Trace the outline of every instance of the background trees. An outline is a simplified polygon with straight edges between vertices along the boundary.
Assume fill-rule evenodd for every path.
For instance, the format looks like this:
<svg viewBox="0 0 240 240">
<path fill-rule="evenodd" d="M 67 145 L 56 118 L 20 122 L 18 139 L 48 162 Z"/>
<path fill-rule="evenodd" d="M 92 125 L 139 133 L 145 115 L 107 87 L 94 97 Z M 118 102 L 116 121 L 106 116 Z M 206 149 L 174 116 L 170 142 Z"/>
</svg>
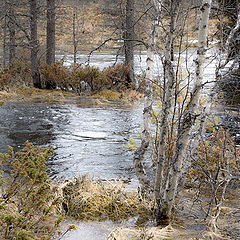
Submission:
<svg viewBox="0 0 240 240">
<path fill-rule="evenodd" d="M 39 46 L 37 29 L 38 9 L 37 4 L 37 0 L 29 0 L 30 10 L 30 41 L 29 46 L 31 50 L 31 68 L 32 72 L 33 86 L 37 88 L 41 88 L 40 74 L 39 70 L 38 57 Z"/>
<path fill-rule="evenodd" d="M 129 84 L 134 84 L 134 42 L 133 40 L 135 39 L 134 30 L 134 24 L 135 26 L 134 17 L 134 8 L 135 8 L 134 4 L 134 0 L 127 0 L 126 3 L 126 23 L 125 38 L 124 42 L 125 58 L 125 66 L 126 64 L 129 68 L 128 80 Z"/>
<path fill-rule="evenodd" d="M 122 90 L 127 86 L 120 83 L 127 78 L 128 88 L 133 82 L 134 49 L 141 51 L 144 45 L 147 51 L 146 70 L 143 74 L 145 91 L 143 118 L 144 118 L 144 128 L 141 143 L 134 156 L 134 167 L 141 186 L 141 192 L 144 197 L 155 199 L 157 208 L 156 216 L 158 223 L 171 218 L 179 188 L 180 180 L 184 178 L 183 171 L 187 172 L 192 160 L 199 169 L 203 168 L 204 174 L 198 174 L 197 179 L 201 182 L 200 176 L 206 175 L 207 182 L 211 182 L 212 197 L 217 206 L 222 200 L 218 201 L 217 190 L 223 186 L 222 197 L 234 172 L 230 168 L 236 163 L 237 155 L 232 149 L 228 149 L 226 155 L 224 146 L 232 147 L 233 143 L 228 138 L 228 134 L 223 133 L 219 134 L 210 130 L 201 137 L 201 134 L 206 127 L 205 120 L 208 111 L 204 99 L 200 99 L 201 91 L 209 81 L 203 81 L 203 66 L 207 49 L 207 29 L 211 0 L 204 0 L 201 7 L 197 6 L 200 1 L 168 0 L 137 1 L 101 1 L 104 7 L 108 4 L 108 14 L 103 7 L 99 15 L 100 6 L 90 1 L 78 1 L 82 8 L 75 6 L 75 1 L 64 1 L 60 8 L 55 8 L 55 1 L 48 0 L 46 8 L 41 2 L 33 0 L 28 0 L 29 9 L 25 10 L 22 5 L 14 5 L 13 1 L 5 2 L 5 16 L 3 24 L 4 48 L 4 63 L 6 63 L 6 52 L 9 51 L 9 64 L 17 56 L 15 46 L 21 46 L 28 50 L 26 60 L 31 59 L 33 85 L 38 88 L 43 87 L 39 71 L 42 56 L 46 56 L 47 67 L 41 73 L 46 79 L 45 84 L 48 89 L 56 86 L 47 80 L 51 79 L 63 90 L 72 90 L 81 95 L 81 82 L 87 83 L 91 91 L 99 91 L 105 88 L 109 89 L 114 86 L 118 90 Z M 225 80 L 225 76 L 239 73 L 235 67 L 239 62 L 238 46 L 239 20 L 239 7 L 229 14 L 228 0 L 218 6 L 216 0 L 214 8 L 219 14 L 219 19 L 215 15 L 214 21 L 219 20 L 219 30 L 218 34 L 220 41 L 219 53 L 220 59 L 217 74 L 218 79 Z M 76 64 L 73 68 L 68 68 L 59 63 L 55 65 L 55 9 L 57 15 L 56 22 L 56 37 L 57 43 L 62 42 L 63 51 L 69 50 L 74 56 L 74 63 L 77 63 L 77 53 L 79 49 L 86 50 L 93 47 L 96 51 L 105 43 L 105 49 L 121 49 L 125 56 L 125 67 L 119 67 L 106 69 L 102 72 L 95 68 L 88 67 L 84 68 Z M 196 64 L 195 68 L 189 66 L 191 57 L 188 52 L 194 52 L 196 45 L 190 43 L 189 39 L 196 40 L 197 36 L 192 23 L 195 16 L 199 19 L 197 8 L 201 14 L 198 39 L 197 56 L 192 63 Z M 148 176 L 144 163 L 144 155 L 151 146 L 152 156 L 147 156 L 152 163 L 151 171 L 155 174 Z M 217 156 L 218 160 L 211 164 L 208 152 Z M 212 148 L 221 146 L 224 150 L 219 156 Z M 217 168 L 216 174 L 212 168 L 204 168 L 202 161 Z M 204 139 L 214 139 L 217 143 L 208 144 Z M 155 123 L 155 135 L 153 135 L 151 121 Z M 228 156 L 235 156 L 234 163 L 229 161 Z M 156 56 L 159 68 L 154 65 Z M 157 104 L 157 110 L 153 111 L 152 106 Z M 192 150 L 197 156 L 189 156 Z M 157 103 L 153 103 L 153 96 L 157 99 Z M 126 66 L 130 68 L 130 72 L 126 71 Z M 204 151 L 207 156 L 202 156 Z M 30 18 L 30 27 L 28 22 Z"/>
<path fill-rule="evenodd" d="M 54 63 L 55 63 L 55 8 L 56 8 L 55 4 L 55 0 L 48 0 L 46 1 L 47 5 L 46 4 L 47 12 L 47 31 L 46 50 L 47 48 L 46 55 L 46 63 L 50 65 Z"/>
</svg>

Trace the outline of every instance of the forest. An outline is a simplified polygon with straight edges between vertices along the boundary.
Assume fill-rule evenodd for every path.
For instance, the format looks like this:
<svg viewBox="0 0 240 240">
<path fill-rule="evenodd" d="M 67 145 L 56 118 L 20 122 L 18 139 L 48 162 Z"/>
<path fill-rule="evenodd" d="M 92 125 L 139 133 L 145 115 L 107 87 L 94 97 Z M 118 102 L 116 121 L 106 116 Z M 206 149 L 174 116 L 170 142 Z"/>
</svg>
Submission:
<svg viewBox="0 0 240 240">
<path fill-rule="evenodd" d="M 0 216 L 0 240 L 37 240 L 64 239 L 103 240 L 212 239 L 239 239 L 240 231 L 240 60 L 240 4 L 239 0 L 66 0 L 0 0 L 1 5 L 0 14 Z"/>
</svg>

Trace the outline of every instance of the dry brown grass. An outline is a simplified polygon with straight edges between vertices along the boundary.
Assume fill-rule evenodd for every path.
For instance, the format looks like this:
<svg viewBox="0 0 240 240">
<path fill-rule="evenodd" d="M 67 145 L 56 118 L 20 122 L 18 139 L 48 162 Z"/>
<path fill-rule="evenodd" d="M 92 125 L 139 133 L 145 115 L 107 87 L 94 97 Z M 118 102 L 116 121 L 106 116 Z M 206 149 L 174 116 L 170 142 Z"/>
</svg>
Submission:
<svg viewBox="0 0 240 240">
<path fill-rule="evenodd" d="M 75 178 L 74 180 L 69 182 L 63 189 L 63 196 L 65 207 L 68 215 L 77 219 L 84 220 L 102 220 L 109 219 L 113 220 L 126 219 L 130 217 L 136 216 L 142 213 L 151 216 L 151 203 L 146 201 L 140 202 L 136 192 L 131 192 L 126 190 L 124 184 L 120 181 L 111 181 L 103 182 L 100 180 L 94 180 L 88 176 L 84 176 L 79 178 Z"/>
<path fill-rule="evenodd" d="M 92 95 L 93 98 L 104 99 L 115 100 L 119 100 L 121 96 L 121 93 L 115 91 L 109 90 L 103 90 L 99 92 Z"/>
<path fill-rule="evenodd" d="M 108 240 L 161 240 L 167 240 L 174 239 L 183 240 L 190 239 L 186 231 L 173 228 L 171 225 L 169 225 L 163 228 L 158 227 L 144 228 L 135 229 L 121 228 L 117 228 L 112 231 L 108 238 Z"/>
<path fill-rule="evenodd" d="M 117 100 L 121 101 L 126 104 L 133 103 L 143 98 L 144 94 L 141 93 L 135 90 L 127 90 L 120 92 L 115 91 L 111 90 L 103 90 L 99 92 L 94 94 L 90 96 L 93 98 L 99 99 L 97 100 L 99 101 L 96 101 L 96 104 L 106 103 L 110 102 L 107 100 Z M 103 100 L 103 102 L 101 101 L 98 100 L 101 99 L 99 100 Z"/>
<path fill-rule="evenodd" d="M 50 103 L 63 103 L 66 98 L 71 96 L 75 96 L 75 95 L 69 92 L 65 92 L 58 90 L 49 90 L 33 88 L 24 86 L 19 88 L 12 89 L 9 91 L 0 91 L 0 105 L 2 100 L 3 104 L 4 102 L 9 101 L 34 101 Z"/>
</svg>

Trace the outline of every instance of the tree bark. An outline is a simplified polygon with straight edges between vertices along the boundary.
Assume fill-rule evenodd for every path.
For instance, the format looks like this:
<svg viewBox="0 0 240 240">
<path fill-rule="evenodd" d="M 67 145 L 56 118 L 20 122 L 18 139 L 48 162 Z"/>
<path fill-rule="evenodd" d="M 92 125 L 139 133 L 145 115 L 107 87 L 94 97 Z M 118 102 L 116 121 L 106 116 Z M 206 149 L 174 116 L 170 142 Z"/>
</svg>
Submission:
<svg viewBox="0 0 240 240">
<path fill-rule="evenodd" d="M 127 0 L 126 3 L 126 34 L 124 42 L 125 50 L 125 65 L 129 67 L 129 72 L 127 77 L 127 81 L 128 87 L 133 87 L 135 86 L 134 77 L 134 41 L 133 43 L 134 37 L 134 0 Z"/>
<path fill-rule="evenodd" d="M 4 2 L 4 6 L 5 14 L 4 18 L 3 33 L 4 37 L 3 35 L 3 68 L 6 68 L 7 62 L 7 4 L 6 0 Z"/>
<path fill-rule="evenodd" d="M 144 166 L 144 156 L 150 144 L 152 138 L 151 130 L 152 108 L 153 101 L 152 99 L 153 91 L 154 69 L 154 57 L 156 45 L 156 40 L 158 33 L 159 24 L 161 9 L 161 3 L 158 1 L 152 0 L 155 11 L 155 16 L 152 22 L 152 27 L 150 35 L 150 43 L 147 50 L 147 58 L 146 62 L 147 66 L 146 71 L 145 85 L 144 100 L 144 106 L 143 115 L 144 127 L 142 139 L 141 144 L 135 152 L 134 157 L 134 167 L 136 175 L 140 184 L 141 189 L 142 193 L 150 191 L 150 181 L 147 176 Z"/>
<path fill-rule="evenodd" d="M 16 27 L 15 20 L 16 22 L 15 16 L 14 5 L 13 1 L 10 1 L 9 4 L 9 21 L 8 25 L 9 33 L 9 63 L 12 63 L 16 56 Z"/>
<path fill-rule="evenodd" d="M 49 66 L 50 65 L 55 63 L 55 0 L 47 0 L 47 37 L 46 41 L 47 43 L 46 62 Z"/>
<path fill-rule="evenodd" d="M 168 179 L 170 173 L 168 168 L 166 168 L 167 164 L 166 154 L 166 146 L 168 126 L 168 120 L 170 112 L 172 97 L 174 92 L 175 78 L 175 73 L 173 63 L 173 57 L 172 55 L 174 34 L 175 28 L 175 24 L 177 15 L 176 12 L 178 8 L 178 3 L 171 1 L 171 5 L 170 7 L 171 11 L 170 26 L 167 36 L 166 42 L 164 43 L 165 47 L 164 54 L 165 59 L 164 64 L 164 70 L 166 78 L 166 87 L 162 90 L 164 91 L 163 95 L 162 114 L 160 122 L 160 127 L 161 125 L 159 136 L 159 141 L 157 161 L 157 167 L 155 179 L 155 185 L 154 189 L 156 201 L 159 209 L 163 208 L 164 203 L 164 197 L 166 193 L 167 181 L 167 177 Z M 157 216 L 162 219 L 168 218 L 164 212 L 167 212 L 162 210 L 156 214 Z"/>
<path fill-rule="evenodd" d="M 73 48 L 74 52 L 73 50 L 74 56 L 74 64 L 76 64 L 77 60 L 77 44 L 78 44 L 76 36 L 76 27 L 77 13 L 77 9 L 78 8 L 74 7 L 73 12 L 73 46 L 74 50 Z"/>
<path fill-rule="evenodd" d="M 47 6 L 47 25 L 46 44 L 46 64 L 51 65 L 55 63 L 55 0 L 46 0 Z M 46 89 L 55 89 L 57 84 L 52 82 L 47 79 L 45 85 Z"/>
<path fill-rule="evenodd" d="M 203 3 L 200 9 L 201 11 L 201 15 L 199 27 L 198 44 L 198 54 L 196 62 L 196 75 L 193 89 L 190 100 L 184 112 L 183 119 L 180 125 L 178 132 L 178 137 L 177 139 L 175 153 L 172 160 L 171 165 L 173 172 L 171 178 L 169 182 L 169 187 L 166 192 L 166 199 L 165 204 L 161 207 L 166 211 L 169 218 L 172 212 L 173 206 L 175 202 L 175 198 L 177 193 L 177 189 L 179 181 L 181 174 L 182 164 L 187 145 L 188 145 L 189 137 L 192 128 L 195 122 L 197 115 L 197 109 L 201 91 L 202 87 L 203 75 L 203 65 L 205 60 L 205 56 L 207 44 L 207 40 L 208 24 L 209 16 L 211 5 L 212 0 L 203 0 Z"/>
<path fill-rule="evenodd" d="M 38 61 L 38 57 L 39 43 L 37 37 L 37 19 L 38 15 L 37 4 L 37 0 L 29 0 L 30 8 L 30 29 L 31 33 L 30 34 L 31 38 L 30 42 L 31 56 L 31 66 L 32 74 L 33 86 L 37 88 L 41 88 L 41 84 L 40 77 Z"/>
</svg>

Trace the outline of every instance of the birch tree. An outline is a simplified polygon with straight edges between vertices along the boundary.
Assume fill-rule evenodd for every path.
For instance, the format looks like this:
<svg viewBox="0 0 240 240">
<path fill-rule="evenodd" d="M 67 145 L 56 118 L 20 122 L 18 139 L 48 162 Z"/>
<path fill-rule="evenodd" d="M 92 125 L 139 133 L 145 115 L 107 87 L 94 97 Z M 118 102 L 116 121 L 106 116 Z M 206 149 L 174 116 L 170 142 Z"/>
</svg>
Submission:
<svg viewBox="0 0 240 240">
<path fill-rule="evenodd" d="M 147 176 L 144 166 L 144 156 L 147 151 L 151 141 L 151 134 L 152 136 L 151 130 L 152 108 L 153 101 L 152 97 L 153 93 L 154 69 L 154 56 L 156 52 L 156 40 L 157 40 L 159 24 L 160 24 L 161 2 L 157 0 L 152 0 L 152 3 L 154 10 L 150 35 L 150 42 L 147 49 L 147 55 L 146 64 L 147 64 L 145 81 L 144 104 L 143 116 L 144 126 L 143 134 L 141 144 L 135 152 L 134 157 L 134 166 L 135 172 L 139 181 L 142 192 L 149 192 L 151 187 L 150 186 L 150 181 Z"/>
<path fill-rule="evenodd" d="M 203 86 L 203 66 L 205 58 L 206 48 L 207 44 L 208 22 L 211 4 L 211 0 L 204 0 L 202 5 L 200 9 L 201 15 L 199 26 L 198 45 L 198 53 L 196 61 L 196 74 L 193 89 L 188 103 L 183 113 L 182 121 L 179 124 L 177 134 L 176 144 L 173 156 L 169 164 L 169 172 L 164 174 L 169 174 L 165 178 L 165 182 L 163 182 L 163 169 L 166 169 L 166 165 L 165 158 L 162 156 L 164 151 L 165 146 L 161 147 L 162 143 L 159 143 L 160 148 L 157 167 L 156 178 L 155 191 L 155 195 L 157 202 L 158 206 L 157 221 L 161 221 L 163 219 L 169 219 L 171 215 L 174 205 L 178 187 L 180 176 L 181 178 L 182 165 L 189 139 L 192 127 L 194 126 L 196 118 L 198 115 L 197 111 L 201 90 Z M 170 99 L 166 97 L 166 107 L 169 103 Z M 163 120 L 165 111 L 163 111 L 162 126 L 164 126 L 164 122 Z M 160 140 L 161 141 L 161 136 L 164 132 L 164 129 L 161 129 Z M 170 93 L 170 89 L 167 88 L 166 96 Z"/>
<path fill-rule="evenodd" d="M 134 154 L 134 168 L 140 184 L 142 192 L 151 192 L 153 188 L 157 207 L 156 216 L 157 223 L 160 224 L 162 220 L 170 220 L 175 202 L 180 178 L 183 170 L 182 165 L 191 134 L 198 114 L 198 110 L 200 94 L 203 87 L 203 64 L 205 60 L 205 55 L 207 43 L 208 21 L 211 4 L 211 0 L 204 0 L 200 9 L 201 15 L 199 26 L 198 41 L 198 46 L 194 82 L 190 87 L 190 74 L 188 74 L 186 83 L 182 82 L 179 75 L 183 41 L 186 21 L 189 9 L 184 9 L 182 6 L 183 1 L 161 1 L 157 0 L 152 2 L 154 9 L 155 17 L 152 26 L 152 31 L 150 35 L 150 43 L 147 50 L 146 91 L 145 89 L 144 109 L 143 113 L 144 119 L 144 130 L 141 144 Z M 162 63 L 163 71 L 158 88 L 158 92 L 161 103 L 161 109 L 157 121 L 157 134 L 154 138 L 156 151 L 156 159 L 154 159 L 155 171 L 154 183 L 152 184 L 146 173 L 144 166 L 144 156 L 150 144 L 151 138 L 152 95 L 152 86 L 154 78 L 153 72 L 154 64 L 153 58 L 154 52 L 158 52 Z M 178 45 L 178 52 L 176 61 L 173 61 L 173 48 Z M 159 45 L 157 45 L 157 28 L 161 29 L 161 34 L 159 34 Z M 183 97 L 181 104 L 178 100 L 182 93 Z M 185 93 L 182 89 L 186 89 Z"/>
</svg>

